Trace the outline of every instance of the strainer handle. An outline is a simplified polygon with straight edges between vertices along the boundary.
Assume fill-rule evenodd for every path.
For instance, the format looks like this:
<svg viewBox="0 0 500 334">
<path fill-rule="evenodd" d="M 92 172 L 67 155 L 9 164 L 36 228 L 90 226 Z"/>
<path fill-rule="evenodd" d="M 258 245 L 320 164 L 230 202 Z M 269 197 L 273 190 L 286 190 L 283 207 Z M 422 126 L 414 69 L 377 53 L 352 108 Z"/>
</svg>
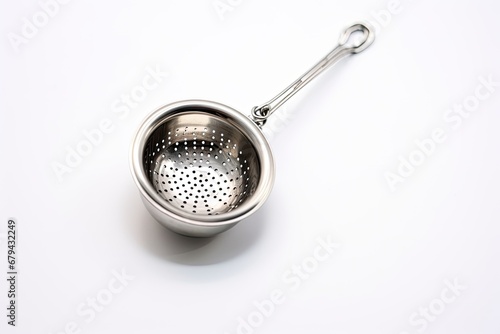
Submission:
<svg viewBox="0 0 500 334">
<path fill-rule="evenodd" d="M 358 23 L 349 27 L 341 34 L 338 45 L 327 55 L 308 71 L 275 97 L 266 103 L 253 108 L 251 114 L 254 121 L 262 128 L 269 116 L 308 83 L 325 70 L 336 63 L 345 56 L 358 53 L 364 50 L 373 43 L 375 36 L 373 29 L 364 23 Z M 359 31 L 363 33 L 362 41 L 352 41 L 348 44 L 354 33 Z"/>
</svg>

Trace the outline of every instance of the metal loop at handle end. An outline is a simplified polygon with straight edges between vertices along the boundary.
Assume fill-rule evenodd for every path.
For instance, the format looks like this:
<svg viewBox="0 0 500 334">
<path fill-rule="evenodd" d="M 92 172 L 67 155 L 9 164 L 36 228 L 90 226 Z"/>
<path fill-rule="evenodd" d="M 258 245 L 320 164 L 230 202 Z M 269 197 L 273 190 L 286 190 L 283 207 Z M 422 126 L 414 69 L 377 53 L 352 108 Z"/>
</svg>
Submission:
<svg viewBox="0 0 500 334">
<path fill-rule="evenodd" d="M 371 45 L 375 39 L 375 35 L 373 29 L 369 24 L 365 23 L 358 23 L 351 26 L 344 31 L 341 35 L 339 39 L 339 46 L 343 46 L 347 48 L 351 53 L 359 53 L 363 51 Z M 349 39 L 353 39 L 353 34 L 356 32 L 362 32 L 363 34 L 362 40 L 358 41 L 352 40 L 353 46 L 348 46 Z"/>
</svg>

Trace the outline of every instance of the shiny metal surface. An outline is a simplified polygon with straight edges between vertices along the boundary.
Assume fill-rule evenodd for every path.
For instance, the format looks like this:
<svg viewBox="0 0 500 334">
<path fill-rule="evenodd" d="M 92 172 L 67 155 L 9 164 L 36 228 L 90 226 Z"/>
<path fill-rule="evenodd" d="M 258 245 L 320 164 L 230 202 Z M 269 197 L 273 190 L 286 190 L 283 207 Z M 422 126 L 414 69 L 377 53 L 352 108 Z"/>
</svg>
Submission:
<svg viewBox="0 0 500 334">
<path fill-rule="evenodd" d="M 356 24 L 347 29 L 341 36 L 339 45 L 316 65 L 269 102 L 253 109 L 250 118 L 225 105 L 211 101 L 197 100 L 181 101 L 166 105 L 153 112 L 141 125 L 133 142 L 131 156 L 131 168 L 134 179 L 141 193 L 144 204 L 153 217 L 166 227 L 180 234 L 196 237 L 209 237 L 225 231 L 260 208 L 270 194 L 273 185 L 275 172 L 274 161 L 270 147 L 260 128 L 272 113 L 312 79 L 346 55 L 361 52 L 373 42 L 374 36 L 372 30 L 363 24 Z M 362 41 L 350 41 L 353 33 L 359 31 L 363 33 Z"/>
<path fill-rule="evenodd" d="M 270 193 L 274 179 L 274 162 L 270 147 L 261 131 L 252 120 L 232 108 L 215 102 L 198 100 L 188 100 L 173 103 L 160 108 L 147 118 L 138 131 L 133 144 L 131 161 L 133 174 L 148 209 L 159 222 L 176 232 L 191 236 L 210 236 L 228 229 L 236 223 L 258 209 L 264 202 Z"/>
</svg>

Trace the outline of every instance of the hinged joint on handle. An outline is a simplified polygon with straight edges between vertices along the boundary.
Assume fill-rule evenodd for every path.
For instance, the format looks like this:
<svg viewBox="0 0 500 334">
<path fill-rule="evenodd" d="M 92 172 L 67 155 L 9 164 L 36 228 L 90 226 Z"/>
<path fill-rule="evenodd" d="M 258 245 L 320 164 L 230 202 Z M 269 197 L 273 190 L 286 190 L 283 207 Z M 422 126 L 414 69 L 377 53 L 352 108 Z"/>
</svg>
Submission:
<svg viewBox="0 0 500 334">
<path fill-rule="evenodd" d="M 322 59 L 318 63 L 279 94 L 265 104 L 253 108 L 251 112 L 251 116 L 255 123 L 261 127 L 264 125 L 268 117 L 276 110 L 308 83 L 318 75 L 328 68 L 336 63 L 345 56 L 351 54 L 355 54 L 363 51 L 373 43 L 375 36 L 373 29 L 366 24 L 362 23 L 358 23 L 353 25 L 345 30 L 340 37 L 338 46 Z M 361 41 L 349 41 L 352 37 L 354 33 L 359 31 L 363 33 Z"/>
</svg>

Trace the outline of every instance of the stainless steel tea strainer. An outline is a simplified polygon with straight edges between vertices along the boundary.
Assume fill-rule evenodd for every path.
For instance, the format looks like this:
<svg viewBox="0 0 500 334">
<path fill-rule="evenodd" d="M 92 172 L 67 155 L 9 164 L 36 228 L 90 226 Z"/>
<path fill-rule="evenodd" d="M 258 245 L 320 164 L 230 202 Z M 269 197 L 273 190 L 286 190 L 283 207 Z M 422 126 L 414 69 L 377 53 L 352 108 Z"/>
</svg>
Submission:
<svg viewBox="0 0 500 334">
<path fill-rule="evenodd" d="M 259 209 L 271 192 L 275 174 L 274 159 L 269 145 L 261 130 L 273 112 L 319 74 L 345 56 L 363 51 L 374 41 L 374 32 L 365 24 L 360 23 L 347 28 L 340 37 L 339 45 L 318 63 L 269 102 L 253 108 L 249 117 L 225 105 L 216 102 L 200 100 L 188 100 L 171 103 L 156 110 L 142 123 L 132 144 L 131 161 L 132 173 L 146 207 L 155 219 L 174 232 L 192 237 L 209 237 L 227 230 Z M 354 32 L 362 32 L 361 40 L 354 40 Z"/>
</svg>

